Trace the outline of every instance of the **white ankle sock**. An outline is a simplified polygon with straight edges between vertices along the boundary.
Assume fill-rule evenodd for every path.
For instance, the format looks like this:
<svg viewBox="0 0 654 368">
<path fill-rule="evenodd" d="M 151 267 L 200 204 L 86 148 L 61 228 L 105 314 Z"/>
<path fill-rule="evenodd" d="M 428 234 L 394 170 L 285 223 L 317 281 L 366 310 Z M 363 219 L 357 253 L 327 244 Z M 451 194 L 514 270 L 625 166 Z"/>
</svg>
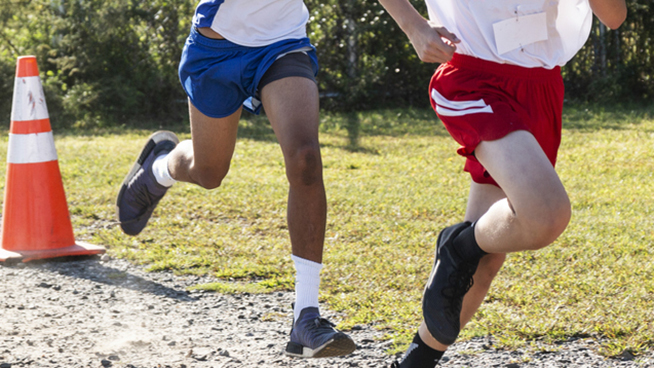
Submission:
<svg viewBox="0 0 654 368">
<path fill-rule="evenodd" d="M 294 320 L 297 320 L 302 310 L 307 307 L 319 307 L 318 302 L 320 279 L 320 272 L 322 267 L 322 263 L 318 263 L 292 255 L 291 257 L 294 262 L 296 270 L 296 276 L 295 289 L 296 295 L 294 311 Z"/>
<path fill-rule="evenodd" d="M 152 168 L 153 173 L 155 178 L 157 182 L 163 186 L 168 187 L 172 186 L 176 181 L 176 180 L 172 178 L 168 169 L 168 160 L 169 154 L 164 154 L 157 157 L 154 162 Z"/>
</svg>

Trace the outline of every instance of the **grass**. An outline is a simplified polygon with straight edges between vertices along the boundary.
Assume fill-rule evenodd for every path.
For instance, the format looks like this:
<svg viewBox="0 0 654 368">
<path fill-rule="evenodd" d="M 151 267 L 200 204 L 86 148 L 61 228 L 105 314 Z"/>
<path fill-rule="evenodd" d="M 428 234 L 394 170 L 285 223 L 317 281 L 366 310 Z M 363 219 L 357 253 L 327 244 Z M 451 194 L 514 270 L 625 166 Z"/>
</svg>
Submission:
<svg viewBox="0 0 654 368">
<path fill-rule="evenodd" d="M 554 245 L 540 251 L 511 254 L 481 309 L 462 334 L 462 339 L 491 334 L 506 348 L 529 347 L 533 341 L 551 342 L 584 335 L 601 340 L 601 353 L 611 357 L 627 350 L 637 354 L 653 348 L 654 308 L 654 185 L 651 177 L 654 170 L 654 118 L 651 110 L 576 106 L 565 108 L 563 141 L 557 167 L 573 203 L 573 218 L 569 227 Z M 340 326 L 346 329 L 358 324 L 373 324 L 395 340 L 394 350 L 404 350 L 420 320 L 420 294 L 433 262 L 433 246 L 440 228 L 458 222 L 464 215 L 469 179 L 462 171 L 463 160 L 455 154 L 456 146 L 431 111 L 403 109 L 360 113 L 355 116 L 362 123 L 356 148 L 345 128 L 353 115 L 323 114 L 321 141 L 329 208 L 321 299 L 344 316 Z M 94 132 L 64 131 L 55 134 L 60 166 L 77 239 L 107 246 L 111 255 L 147 265 L 151 271 L 172 270 L 178 273 L 213 274 L 223 281 L 196 287 L 228 293 L 292 290 L 294 273 L 285 218 L 287 188 L 281 152 L 264 118 L 253 117 L 243 120 L 230 173 L 219 190 L 209 191 L 187 184 L 176 185 L 162 201 L 148 227 L 137 237 L 124 236 L 114 222 L 114 200 L 117 189 L 150 130 L 120 129 Z M 0 155 L 6 155 L 7 132 L 0 139 Z M 189 138 L 187 126 L 175 128 L 182 138 Z"/>
</svg>

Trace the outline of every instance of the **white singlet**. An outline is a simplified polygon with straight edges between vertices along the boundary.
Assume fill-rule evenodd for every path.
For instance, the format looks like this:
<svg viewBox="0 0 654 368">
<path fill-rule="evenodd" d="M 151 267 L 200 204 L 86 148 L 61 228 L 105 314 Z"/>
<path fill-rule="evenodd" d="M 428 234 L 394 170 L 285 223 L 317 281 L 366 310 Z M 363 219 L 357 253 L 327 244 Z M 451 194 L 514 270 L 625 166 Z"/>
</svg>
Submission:
<svg viewBox="0 0 654 368">
<path fill-rule="evenodd" d="M 306 30 L 306 24 L 309 18 L 309 12 L 302 0 L 202 0 L 196 8 L 193 23 L 195 27 L 209 27 L 220 34 L 228 40 L 239 45 L 251 47 L 266 46 L 281 40 L 294 39 L 299 39 L 307 37 Z"/>
<path fill-rule="evenodd" d="M 454 33 L 461 40 L 455 52 L 494 62 L 512 64 L 525 67 L 543 67 L 548 69 L 563 65 L 575 55 L 588 39 L 592 23 L 592 12 L 587 0 L 426 0 L 428 8 L 430 20 Z"/>
</svg>

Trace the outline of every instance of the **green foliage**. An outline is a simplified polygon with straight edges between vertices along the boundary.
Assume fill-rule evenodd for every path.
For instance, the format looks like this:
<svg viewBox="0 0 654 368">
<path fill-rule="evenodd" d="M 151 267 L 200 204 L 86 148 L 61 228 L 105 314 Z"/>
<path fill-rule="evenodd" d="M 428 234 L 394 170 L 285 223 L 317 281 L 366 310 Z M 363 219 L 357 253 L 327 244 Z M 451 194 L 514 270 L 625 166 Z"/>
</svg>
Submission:
<svg viewBox="0 0 654 368">
<path fill-rule="evenodd" d="M 595 19 L 589 40 L 584 47 L 563 69 L 563 73 L 566 84 L 566 93 L 569 99 L 580 101 L 591 101 L 597 103 L 608 103 L 642 101 L 649 101 L 654 94 L 654 50 L 651 44 L 654 34 L 654 4 L 649 1 L 642 1 L 633 0 L 627 1 L 628 11 L 628 18 L 618 30 L 610 30 L 602 26 L 599 21 Z"/>
<path fill-rule="evenodd" d="M 184 96 L 176 76 L 176 70 L 184 38 L 182 34 L 188 30 L 194 4 L 186 0 L 135 2 L 131 0 L 101 0 L 73 1 L 53 0 L 48 2 L 26 1 L 17 3 L 7 2 L 0 3 L 0 14 L 3 25 L 0 37 L 9 41 L 0 50 L 0 70 L 3 82 L 14 78 L 4 71 L 15 66 L 15 56 L 32 54 L 37 56 L 47 100 L 53 123 L 58 126 L 75 124 L 81 126 L 97 125 L 110 119 L 114 122 L 130 122 L 146 116 L 150 119 L 179 118 L 185 111 Z M 12 16 L 5 16 L 10 11 Z"/>
<path fill-rule="evenodd" d="M 47 100 L 54 125 L 88 127 L 111 124 L 125 124 L 140 126 L 142 122 L 183 120 L 186 116 L 186 99 L 177 77 L 177 66 L 197 1 L 185 0 L 102 0 L 70 1 L 9 0 L 0 2 L 0 117 L 9 120 L 16 56 L 32 54 L 37 56 Z M 311 15 L 308 32 L 318 51 L 321 68 L 319 79 L 323 108 L 332 111 L 352 112 L 381 107 L 428 107 L 427 85 L 436 65 L 421 63 L 404 34 L 376 0 L 315 1 L 306 0 Z M 589 42 L 563 70 L 568 99 L 579 101 L 612 102 L 646 100 L 654 95 L 654 59 L 651 45 L 654 29 L 654 10 L 649 2 L 630 0 L 628 20 L 617 31 L 608 30 L 595 21 Z M 361 123 L 351 114 L 347 126 L 351 145 L 356 146 Z M 427 9 L 423 0 L 410 1 L 425 16 Z"/>
<path fill-rule="evenodd" d="M 319 59 L 322 68 L 319 78 L 321 90 L 334 97 L 324 100 L 323 104 L 327 109 L 358 110 L 382 106 L 408 106 L 412 105 L 428 107 L 427 84 L 437 65 L 421 63 L 407 38 L 380 4 L 375 0 L 320 1 L 308 0 L 306 3 L 311 13 L 309 28 L 310 37 L 318 49 Z M 417 9 L 426 15 L 426 7 L 424 1 L 411 1 Z"/>
</svg>

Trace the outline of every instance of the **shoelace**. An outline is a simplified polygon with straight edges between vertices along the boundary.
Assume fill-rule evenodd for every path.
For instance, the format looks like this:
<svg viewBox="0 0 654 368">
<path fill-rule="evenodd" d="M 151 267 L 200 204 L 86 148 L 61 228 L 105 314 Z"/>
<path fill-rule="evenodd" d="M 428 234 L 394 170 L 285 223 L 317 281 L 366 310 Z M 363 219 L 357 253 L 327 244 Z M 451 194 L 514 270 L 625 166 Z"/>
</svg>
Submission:
<svg viewBox="0 0 654 368">
<path fill-rule="evenodd" d="M 458 314 L 460 314 L 461 305 L 463 297 L 474 284 L 473 276 L 476 270 L 474 263 L 466 262 L 462 262 L 449 276 L 448 280 L 450 285 L 442 290 L 442 295 L 450 302 L 447 309 L 449 313 L 458 318 Z"/>
<path fill-rule="evenodd" d="M 333 336 L 335 332 L 334 327 L 335 325 L 326 319 L 320 317 L 316 317 L 313 321 L 314 322 L 307 325 L 307 332 L 309 332 L 309 336 L 313 336 L 309 339 L 324 338 L 324 336 L 329 335 Z"/>
<path fill-rule="evenodd" d="M 143 171 L 134 176 L 133 180 L 129 183 L 130 187 L 138 185 L 138 188 L 135 188 L 134 193 L 134 201 L 141 206 L 147 209 L 154 203 L 146 185 L 138 183 L 138 179 L 146 173 Z"/>
<path fill-rule="evenodd" d="M 318 331 L 324 330 L 324 332 L 329 332 L 333 331 L 333 327 L 336 325 L 324 318 L 318 317 L 317 317 L 314 321 L 314 327 L 312 327 Z"/>
<path fill-rule="evenodd" d="M 316 317 L 311 323 L 307 323 L 305 332 L 303 333 L 304 337 L 313 340 L 317 338 L 322 338 L 326 335 L 332 335 L 336 332 L 334 329 L 335 324 L 334 324 L 326 319 L 320 317 Z M 291 335 L 293 332 L 291 330 Z"/>
</svg>

